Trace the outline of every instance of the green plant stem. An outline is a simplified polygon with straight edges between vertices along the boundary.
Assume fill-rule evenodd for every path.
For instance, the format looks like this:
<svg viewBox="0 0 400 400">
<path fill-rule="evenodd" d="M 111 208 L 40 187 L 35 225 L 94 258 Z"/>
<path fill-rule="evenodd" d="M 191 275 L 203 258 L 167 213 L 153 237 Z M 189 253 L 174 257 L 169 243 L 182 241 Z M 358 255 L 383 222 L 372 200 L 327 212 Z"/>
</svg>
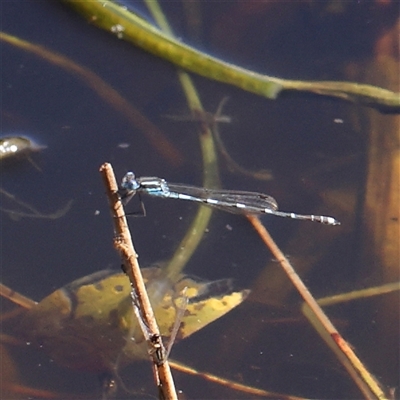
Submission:
<svg viewBox="0 0 400 400">
<path fill-rule="evenodd" d="M 400 112 L 400 94 L 389 90 L 366 84 L 349 82 L 309 81 L 286 80 L 261 74 L 223 61 L 195 49 L 177 40 L 161 26 L 164 32 L 150 24 L 150 23 L 126 8 L 108 0 L 93 0 L 89 1 L 61 0 L 82 14 L 93 24 L 117 35 L 117 37 L 128 41 L 148 52 L 171 62 L 180 67 L 208 78 L 236 86 L 245 90 L 274 100 L 283 91 L 299 91 L 332 97 L 369 106 L 383 112 Z"/>
<path fill-rule="evenodd" d="M 181 272 L 197 248 L 203 237 L 212 215 L 212 211 L 209 207 L 200 206 L 195 217 L 164 271 L 165 276 L 170 282 L 175 282 Z M 216 150 L 214 145 L 212 133 L 209 126 L 202 124 L 199 138 L 203 162 L 203 169 L 204 173 L 203 182 L 204 186 L 209 187 L 215 187 L 219 186 L 219 179 Z M 203 108 L 195 86 L 188 74 L 181 70 L 177 70 L 178 78 L 182 87 L 189 107 L 191 111 L 202 112 Z M 145 0 L 145 3 L 153 17 L 164 32 L 171 37 L 175 36 L 159 4 L 156 0 Z M 152 288 L 150 286 L 149 291 L 156 291 L 158 287 Z"/>
</svg>

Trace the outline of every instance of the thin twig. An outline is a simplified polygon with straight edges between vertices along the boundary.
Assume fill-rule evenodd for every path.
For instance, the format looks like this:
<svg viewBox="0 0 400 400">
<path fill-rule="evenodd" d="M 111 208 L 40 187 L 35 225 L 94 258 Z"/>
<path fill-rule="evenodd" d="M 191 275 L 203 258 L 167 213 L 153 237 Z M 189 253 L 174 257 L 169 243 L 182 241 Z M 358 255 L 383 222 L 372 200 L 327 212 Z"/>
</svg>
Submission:
<svg viewBox="0 0 400 400">
<path fill-rule="evenodd" d="M 304 300 L 307 306 L 302 308 L 308 312 L 304 314 L 316 327 L 315 321 L 318 321 L 318 331 L 324 339 L 333 350 L 363 394 L 366 399 L 387 399 L 375 378 L 372 376 L 359 359 L 350 346 L 343 338 L 318 304 L 288 260 L 281 251 L 272 238 L 264 226 L 257 217 L 249 215 L 247 217 L 262 239 L 271 251 L 297 290 Z M 322 335 L 322 329 L 328 334 Z M 312 319 L 309 315 L 312 314 Z"/>
<path fill-rule="evenodd" d="M 0 284 L 0 296 L 1 296 L 8 299 L 14 303 L 28 310 L 36 306 L 38 303 L 23 295 L 17 292 L 12 289 L 1 283 Z"/>
<path fill-rule="evenodd" d="M 156 382 L 162 399 L 177 399 L 177 395 L 169 365 L 165 355 L 165 349 L 161 339 L 160 333 L 150 302 L 137 259 L 138 257 L 133 245 L 124 210 L 118 192 L 118 187 L 111 164 L 106 163 L 101 166 L 100 171 L 106 188 L 106 192 L 109 202 L 111 213 L 113 217 L 115 231 L 117 239 L 114 244 L 117 250 L 121 253 L 132 287 L 133 305 L 145 338 L 147 342 L 151 359 L 153 363 L 153 369 Z"/>
<path fill-rule="evenodd" d="M 260 396 L 265 399 L 295 400 L 307 400 L 306 398 L 283 394 L 282 393 L 272 392 L 257 388 L 246 385 L 221 377 L 215 375 L 208 372 L 200 371 L 176 361 L 170 359 L 170 366 L 174 369 L 189 375 L 200 376 L 207 381 L 222 385 L 238 391 L 257 396 Z"/>
</svg>

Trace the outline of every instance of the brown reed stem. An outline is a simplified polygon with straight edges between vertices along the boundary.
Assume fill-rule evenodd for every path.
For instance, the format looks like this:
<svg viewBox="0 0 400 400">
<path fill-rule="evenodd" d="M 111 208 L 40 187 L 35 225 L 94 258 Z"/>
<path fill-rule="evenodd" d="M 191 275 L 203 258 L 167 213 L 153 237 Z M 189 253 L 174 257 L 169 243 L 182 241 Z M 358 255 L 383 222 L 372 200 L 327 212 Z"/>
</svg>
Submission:
<svg viewBox="0 0 400 400">
<path fill-rule="evenodd" d="M 306 303 L 307 307 L 310 312 L 304 314 L 315 326 L 322 328 L 328 335 L 324 335 L 318 328 L 320 334 L 332 349 L 361 391 L 366 399 L 370 400 L 383 399 L 387 398 L 383 392 L 379 384 L 373 376 L 365 367 L 347 342 L 343 338 L 316 301 L 288 260 L 276 244 L 265 227 L 256 216 L 248 215 L 247 217 L 260 236 L 264 243 L 266 244 Z M 313 322 L 318 320 L 318 325 Z M 307 309 L 303 306 L 303 311 Z M 312 312 L 312 318 L 309 317 Z"/>
<path fill-rule="evenodd" d="M 114 226 L 116 238 L 114 241 L 114 246 L 120 253 L 123 258 L 126 272 L 131 282 L 134 298 L 133 306 L 139 321 L 138 321 L 148 345 L 149 354 L 152 361 L 154 375 L 157 386 L 159 390 L 160 398 L 164 399 L 173 400 L 177 399 L 176 391 L 172 376 L 167 359 L 164 357 L 165 353 L 165 348 L 162 342 L 161 335 L 150 302 L 139 266 L 138 259 L 138 255 L 135 250 L 132 241 L 123 206 L 118 193 L 118 187 L 111 164 L 105 163 L 99 168 L 106 188 L 106 194 L 108 198 Z"/>
</svg>

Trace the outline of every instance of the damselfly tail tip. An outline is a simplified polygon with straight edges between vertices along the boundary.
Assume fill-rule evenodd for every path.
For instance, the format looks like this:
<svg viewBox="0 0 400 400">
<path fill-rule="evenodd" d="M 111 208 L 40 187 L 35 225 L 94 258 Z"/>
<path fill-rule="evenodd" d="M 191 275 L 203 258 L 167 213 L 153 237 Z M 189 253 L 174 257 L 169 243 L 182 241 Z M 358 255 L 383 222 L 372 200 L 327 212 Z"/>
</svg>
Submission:
<svg viewBox="0 0 400 400">
<path fill-rule="evenodd" d="M 341 223 L 339 221 L 332 217 L 328 216 L 319 216 L 311 215 L 309 219 L 312 221 L 318 222 L 325 225 L 340 225 Z"/>
<path fill-rule="evenodd" d="M 325 217 L 325 220 L 321 221 L 322 222 L 329 225 L 341 225 L 340 221 L 339 221 L 332 217 Z"/>
</svg>

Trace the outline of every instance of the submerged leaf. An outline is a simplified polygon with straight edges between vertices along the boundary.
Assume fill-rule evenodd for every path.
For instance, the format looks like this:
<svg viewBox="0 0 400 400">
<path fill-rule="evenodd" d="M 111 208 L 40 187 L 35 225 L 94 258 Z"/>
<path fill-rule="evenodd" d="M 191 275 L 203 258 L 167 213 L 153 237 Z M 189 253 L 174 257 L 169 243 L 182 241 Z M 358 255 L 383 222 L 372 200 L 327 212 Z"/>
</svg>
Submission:
<svg viewBox="0 0 400 400">
<path fill-rule="evenodd" d="M 110 270 L 104 270 L 77 280 L 54 292 L 28 311 L 22 323 L 22 327 L 28 340 L 42 344 L 51 357 L 61 364 L 74 368 L 100 372 L 113 369 L 118 365 L 123 365 L 147 356 L 147 348 L 133 312 L 130 294 L 131 288 L 128 277 L 122 273 L 116 273 Z M 233 292 L 230 279 L 211 282 L 203 282 L 197 279 L 182 275 L 174 285 L 166 281 L 160 268 L 146 268 L 141 271 L 147 284 L 152 282 L 152 288 L 158 286 L 164 295 L 160 295 L 150 291 L 150 298 L 163 298 L 153 305 L 161 333 L 164 337 L 169 337 L 175 322 L 183 289 L 187 287 L 186 294 L 189 298 L 187 308 L 183 315 L 177 338 L 185 338 L 223 315 L 241 303 L 248 294 L 247 290 Z"/>
</svg>

